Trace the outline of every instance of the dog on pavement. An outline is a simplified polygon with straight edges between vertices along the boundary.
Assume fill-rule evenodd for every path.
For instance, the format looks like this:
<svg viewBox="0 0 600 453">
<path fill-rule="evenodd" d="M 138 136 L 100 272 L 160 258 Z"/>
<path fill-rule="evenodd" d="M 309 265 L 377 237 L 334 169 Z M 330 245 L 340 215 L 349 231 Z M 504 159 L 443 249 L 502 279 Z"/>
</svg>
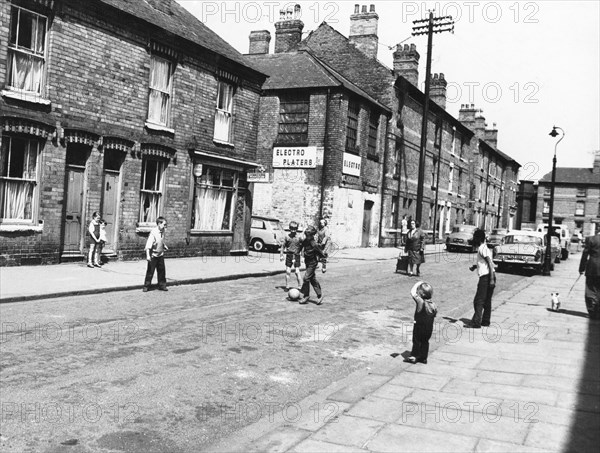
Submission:
<svg viewBox="0 0 600 453">
<path fill-rule="evenodd" d="M 557 312 L 559 311 L 561 303 L 559 297 L 559 293 L 557 292 L 552 292 L 551 295 L 551 310 Z"/>
</svg>

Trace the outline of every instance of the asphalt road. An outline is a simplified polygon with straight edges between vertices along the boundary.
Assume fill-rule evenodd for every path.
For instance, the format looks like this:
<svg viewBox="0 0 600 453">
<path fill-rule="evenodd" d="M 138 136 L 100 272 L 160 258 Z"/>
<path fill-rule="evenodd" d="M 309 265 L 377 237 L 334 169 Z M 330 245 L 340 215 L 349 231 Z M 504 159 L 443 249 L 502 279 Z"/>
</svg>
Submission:
<svg viewBox="0 0 600 453">
<path fill-rule="evenodd" d="M 377 361 L 390 360 L 410 349 L 414 303 L 408 293 L 416 279 L 394 273 L 395 261 L 357 261 L 342 266 L 330 265 L 326 274 L 318 274 L 326 297 L 323 305 L 300 305 L 285 299 L 284 275 L 171 288 L 169 292 L 123 292 L 1 305 L 0 347 L 1 411 L 0 447 L 1 451 L 82 452 L 197 452 L 264 416 L 294 418 L 295 402 Z M 439 310 L 436 339 L 444 342 L 444 325 L 470 310 L 478 277 L 467 269 L 475 256 L 471 254 L 447 254 L 443 260 L 428 256 L 422 278 L 432 283 Z M 503 291 L 527 276 L 499 274 L 497 291 Z M 336 407 L 326 407 L 323 413 L 334 416 Z"/>
</svg>

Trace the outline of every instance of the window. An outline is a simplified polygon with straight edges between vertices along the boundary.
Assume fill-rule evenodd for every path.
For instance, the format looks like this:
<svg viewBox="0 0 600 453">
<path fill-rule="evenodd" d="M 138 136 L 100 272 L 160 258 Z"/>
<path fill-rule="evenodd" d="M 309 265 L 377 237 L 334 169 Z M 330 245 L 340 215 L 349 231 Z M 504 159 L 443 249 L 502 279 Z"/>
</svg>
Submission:
<svg viewBox="0 0 600 453">
<path fill-rule="evenodd" d="M 401 159 L 401 150 L 402 144 L 401 140 L 397 140 L 395 144 L 394 155 L 394 164 L 393 177 L 395 178 L 399 178 L 400 173 Z"/>
<path fill-rule="evenodd" d="M 451 165 L 449 169 L 449 176 L 448 191 L 452 193 L 453 185 L 454 171 L 454 167 Z"/>
<path fill-rule="evenodd" d="M 581 188 L 577 188 L 577 197 L 586 197 L 587 195 L 587 191 L 585 187 Z"/>
<path fill-rule="evenodd" d="M 399 198 L 400 197 L 396 196 L 392 198 L 391 203 L 390 224 L 389 222 L 390 228 L 393 228 L 396 224 L 396 214 L 398 211 L 398 204 Z"/>
<path fill-rule="evenodd" d="M 140 200 L 140 212 L 139 223 L 149 223 L 156 222 L 156 219 L 161 215 L 163 184 L 166 165 L 166 161 L 144 158 L 142 166 L 142 176 Z"/>
<path fill-rule="evenodd" d="M 354 100 L 350 100 L 348 106 L 347 126 L 346 145 L 346 149 L 352 152 L 356 152 L 357 145 L 358 131 L 359 103 Z"/>
<path fill-rule="evenodd" d="M 550 196 L 551 194 L 551 187 L 549 186 L 545 186 L 544 189 L 544 196 Z"/>
<path fill-rule="evenodd" d="M 46 17 L 19 7 L 13 6 L 11 10 L 11 26 L 8 47 L 8 87 L 11 89 L 31 93 L 37 95 L 42 95 L 43 77 L 45 62 L 45 56 L 47 21 Z"/>
<path fill-rule="evenodd" d="M 235 171 L 203 165 L 202 175 L 196 179 L 192 223 L 192 229 L 204 231 L 232 231 L 233 206 L 234 194 L 236 193 L 238 180 L 238 173 Z"/>
<path fill-rule="evenodd" d="M 369 118 L 369 123 L 368 146 L 368 156 L 373 157 L 377 157 L 377 141 L 379 121 L 379 114 L 375 111 L 371 111 Z"/>
<path fill-rule="evenodd" d="M 581 201 L 577 201 L 576 204 L 576 206 L 575 215 L 580 216 L 586 215 L 585 214 L 585 202 Z"/>
<path fill-rule="evenodd" d="M 457 154 L 455 153 L 456 147 L 456 129 L 454 126 L 452 129 L 451 149 L 451 154 Z"/>
<path fill-rule="evenodd" d="M 217 103 L 215 115 L 214 140 L 221 142 L 230 143 L 231 141 L 233 105 L 233 86 L 224 82 L 219 82 L 218 84 Z"/>
<path fill-rule="evenodd" d="M 308 139 L 309 107 L 310 103 L 308 95 L 295 95 L 281 98 L 280 103 L 280 112 L 279 119 L 277 143 L 284 145 L 308 145 Z"/>
<path fill-rule="evenodd" d="M 158 125 L 168 126 L 170 113 L 172 77 L 172 65 L 170 61 L 151 54 L 150 67 L 150 72 L 148 122 Z"/>
<path fill-rule="evenodd" d="M 37 164 L 40 147 L 38 141 L 26 138 L 3 136 L 0 158 L 0 218 L 4 220 L 19 220 L 32 221 L 34 217 L 35 203 L 37 195 Z"/>
<path fill-rule="evenodd" d="M 457 193 L 461 194 L 462 193 L 463 177 L 463 173 L 462 169 L 459 169 L 458 171 L 457 184 Z"/>
</svg>

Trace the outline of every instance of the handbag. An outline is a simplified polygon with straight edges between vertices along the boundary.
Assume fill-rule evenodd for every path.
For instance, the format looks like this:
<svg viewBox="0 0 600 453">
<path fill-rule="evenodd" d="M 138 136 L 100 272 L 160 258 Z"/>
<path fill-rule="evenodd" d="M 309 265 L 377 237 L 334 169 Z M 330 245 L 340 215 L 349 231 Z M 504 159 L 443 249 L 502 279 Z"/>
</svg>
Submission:
<svg viewBox="0 0 600 453">
<path fill-rule="evenodd" d="M 408 268 L 408 256 L 404 255 L 402 255 L 398 257 L 396 265 L 396 272 L 398 272 L 402 271 L 407 272 Z"/>
<path fill-rule="evenodd" d="M 420 250 L 419 255 L 420 253 L 420 257 L 421 263 L 425 263 L 425 258 L 424 251 L 422 250 Z"/>
</svg>

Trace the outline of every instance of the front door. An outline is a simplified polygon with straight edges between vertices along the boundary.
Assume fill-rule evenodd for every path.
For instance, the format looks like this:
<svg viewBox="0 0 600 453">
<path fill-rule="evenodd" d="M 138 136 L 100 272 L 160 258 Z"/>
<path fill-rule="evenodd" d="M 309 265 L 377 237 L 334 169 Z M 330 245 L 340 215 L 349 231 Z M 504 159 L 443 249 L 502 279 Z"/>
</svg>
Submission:
<svg viewBox="0 0 600 453">
<path fill-rule="evenodd" d="M 362 238 L 361 247 L 369 247 L 369 242 L 371 231 L 372 210 L 374 203 L 373 201 L 365 201 L 364 206 L 364 210 L 362 230 Z"/>
<path fill-rule="evenodd" d="M 105 170 L 104 181 L 104 185 L 102 205 L 102 214 L 103 218 L 106 222 L 106 233 L 107 241 L 104 247 L 103 251 L 108 252 L 115 252 L 115 237 L 118 207 L 118 198 L 119 192 L 118 188 L 119 184 L 119 172 L 109 170 Z"/>
<path fill-rule="evenodd" d="M 83 206 L 84 179 L 85 167 L 72 165 L 68 165 L 66 170 L 67 176 L 66 204 L 65 217 L 63 223 L 64 238 L 63 247 L 63 254 L 79 254 L 82 250 L 81 246 L 82 232 Z"/>
</svg>

